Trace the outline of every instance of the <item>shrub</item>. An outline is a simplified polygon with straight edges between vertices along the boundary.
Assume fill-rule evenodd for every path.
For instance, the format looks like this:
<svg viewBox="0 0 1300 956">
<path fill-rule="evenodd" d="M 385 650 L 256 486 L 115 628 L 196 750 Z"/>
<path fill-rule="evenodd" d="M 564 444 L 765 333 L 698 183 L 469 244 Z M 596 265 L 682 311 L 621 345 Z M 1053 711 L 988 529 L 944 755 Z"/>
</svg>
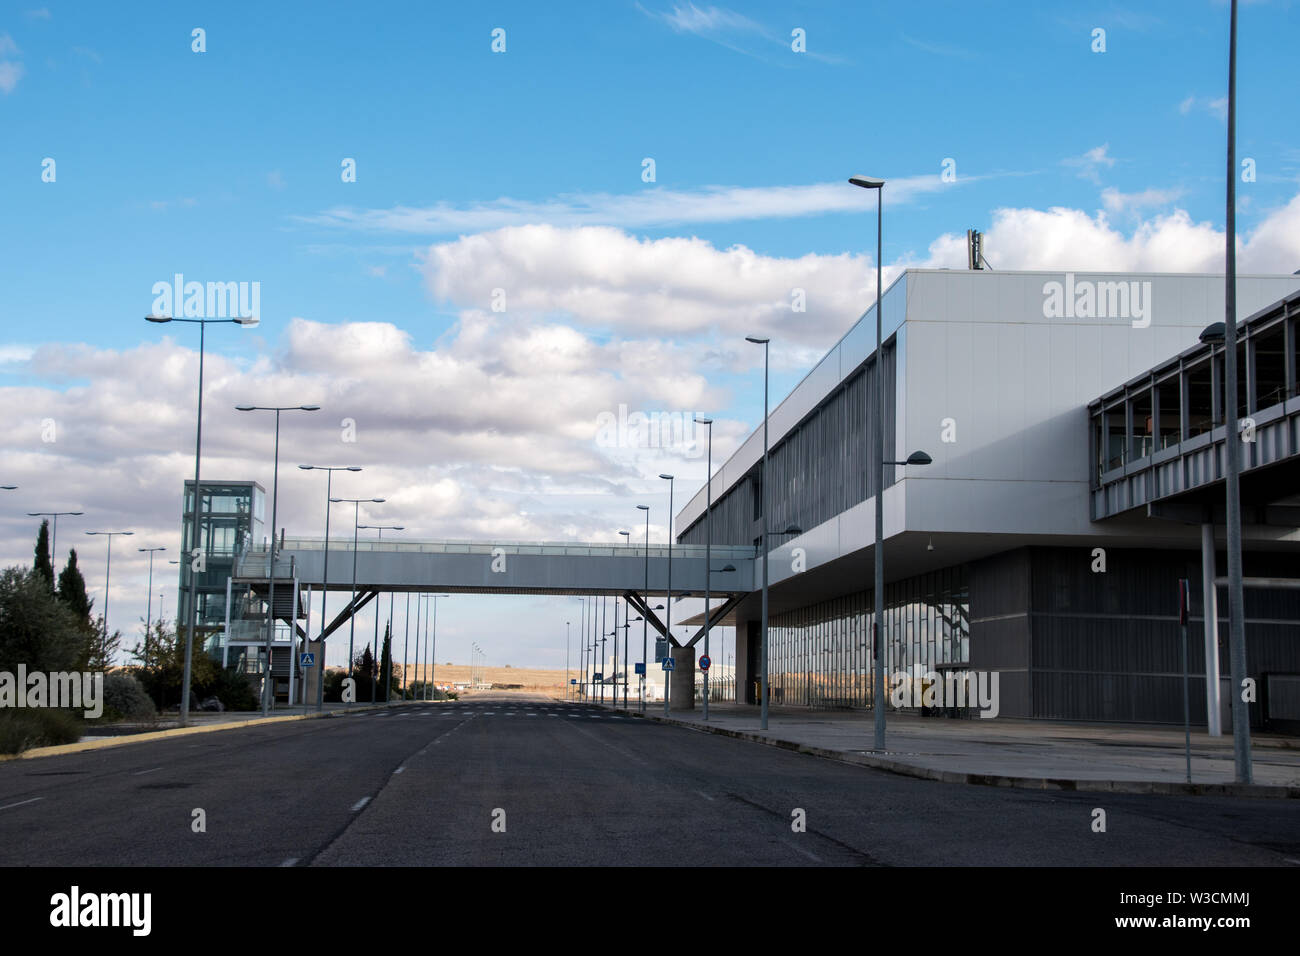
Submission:
<svg viewBox="0 0 1300 956">
<path fill-rule="evenodd" d="M 124 720 L 147 720 L 157 717 L 156 708 L 139 680 L 129 674 L 111 673 L 105 676 L 103 710 L 102 719 L 107 721 Z"/>
<path fill-rule="evenodd" d="M 218 668 L 208 680 L 195 684 L 191 694 L 192 705 L 214 696 L 218 699 L 226 710 L 241 711 L 257 710 L 260 706 L 260 702 L 246 675 L 236 668 Z"/>
<path fill-rule="evenodd" d="M 29 748 L 73 743 L 80 739 L 82 724 L 73 712 L 46 708 L 18 709 L 6 708 L 0 711 L 0 753 L 17 754 Z"/>
</svg>

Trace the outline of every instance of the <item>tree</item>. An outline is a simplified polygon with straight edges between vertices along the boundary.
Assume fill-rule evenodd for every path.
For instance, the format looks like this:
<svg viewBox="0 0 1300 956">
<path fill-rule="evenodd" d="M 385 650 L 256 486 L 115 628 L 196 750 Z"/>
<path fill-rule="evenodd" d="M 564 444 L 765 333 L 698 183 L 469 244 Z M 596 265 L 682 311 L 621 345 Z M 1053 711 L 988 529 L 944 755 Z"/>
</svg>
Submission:
<svg viewBox="0 0 1300 956">
<path fill-rule="evenodd" d="M 369 644 L 367 644 L 362 653 L 354 659 L 354 675 L 357 682 L 356 686 L 359 692 L 372 687 L 371 680 L 375 670 L 375 660 Z"/>
<path fill-rule="evenodd" d="M 391 682 L 393 674 L 393 665 L 391 655 L 391 628 L 386 624 L 384 639 L 382 647 L 379 677 L 379 686 L 384 697 L 387 701 L 391 692 Z"/>
<path fill-rule="evenodd" d="M 30 671 L 78 671 L 84 667 L 85 635 L 80 619 L 67 607 L 52 595 L 43 576 L 34 569 L 11 567 L 0 572 L 0 671 L 15 673 L 20 663 Z"/>
<path fill-rule="evenodd" d="M 103 616 L 96 619 L 86 638 L 86 652 L 87 668 L 92 671 L 106 671 L 115 665 L 114 659 L 121 645 L 122 635 L 120 631 L 115 631 L 111 634 L 107 633 Z"/>
<path fill-rule="evenodd" d="M 58 594 L 60 599 L 88 628 L 92 626 L 90 614 L 93 602 L 88 598 L 84 578 L 77 566 L 77 554 L 75 549 L 71 549 L 68 562 L 58 578 L 59 587 Z"/>
<path fill-rule="evenodd" d="M 51 592 L 54 593 L 54 571 L 51 559 L 49 544 L 49 519 L 44 519 L 41 523 L 35 548 L 35 570 L 47 581 L 47 585 Z"/>
<path fill-rule="evenodd" d="M 178 637 L 178 627 L 161 618 L 154 621 L 143 644 L 136 644 L 131 653 L 138 660 L 137 675 L 160 711 L 180 701 L 183 676 L 184 640 Z M 192 651 L 191 680 L 192 688 L 202 688 L 217 682 L 219 677 L 217 663 L 203 648 L 203 634 L 195 634 L 195 642 Z"/>
</svg>

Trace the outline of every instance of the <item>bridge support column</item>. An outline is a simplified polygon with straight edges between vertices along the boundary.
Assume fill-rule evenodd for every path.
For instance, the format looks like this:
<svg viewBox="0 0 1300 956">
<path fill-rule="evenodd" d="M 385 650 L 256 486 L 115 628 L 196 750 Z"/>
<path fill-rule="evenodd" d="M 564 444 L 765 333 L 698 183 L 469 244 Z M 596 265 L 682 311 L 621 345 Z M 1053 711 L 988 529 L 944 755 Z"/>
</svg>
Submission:
<svg viewBox="0 0 1300 956">
<path fill-rule="evenodd" d="M 302 672 L 302 679 L 299 685 L 301 689 L 301 702 L 310 705 L 314 705 L 317 699 L 318 693 L 317 689 L 323 668 L 321 664 L 323 657 L 323 646 L 319 640 L 310 640 L 305 643 L 305 650 L 316 655 L 316 666 L 311 667 Z M 291 661 L 291 667 L 298 667 L 298 661 Z"/>
<path fill-rule="evenodd" d="M 1207 718 L 1209 736 L 1220 736 L 1222 732 L 1220 721 L 1220 673 L 1218 647 L 1217 589 L 1214 583 L 1216 572 L 1216 555 L 1213 523 L 1206 522 L 1201 524 L 1202 578 Z"/>
<path fill-rule="evenodd" d="M 670 650 L 675 660 L 674 669 L 671 673 L 671 694 L 670 707 L 677 710 L 690 710 L 695 708 L 695 676 L 696 647 L 674 647 Z"/>
</svg>

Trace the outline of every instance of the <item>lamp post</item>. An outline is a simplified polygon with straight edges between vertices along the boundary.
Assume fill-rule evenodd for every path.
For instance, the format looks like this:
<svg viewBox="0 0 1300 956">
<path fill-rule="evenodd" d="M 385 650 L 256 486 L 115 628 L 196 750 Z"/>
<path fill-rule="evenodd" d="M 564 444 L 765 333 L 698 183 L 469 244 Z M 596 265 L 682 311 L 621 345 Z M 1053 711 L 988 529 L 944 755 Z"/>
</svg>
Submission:
<svg viewBox="0 0 1300 956">
<path fill-rule="evenodd" d="M 615 596 L 614 623 L 614 664 L 613 668 L 614 678 L 613 702 L 617 707 L 618 689 L 618 680 L 617 653 L 618 649 L 617 596 Z M 625 546 L 630 545 L 630 532 L 626 530 L 621 530 L 617 533 L 623 537 Z M 625 645 L 624 664 L 624 669 L 626 672 L 627 657 Z M 627 615 L 627 608 L 625 602 L 625 622 Z"/>
<path fill-rule="evenodd" d="M 52 566 L 56 565 L 58 560 L 57 553 L 57 521 L 59 516 L 80 516 L 85 513 L 81 511 L 57 511 L 55 512 L 28 512 L 27 516 L 42 517 L 52 517 L 51 552 Z M 17 486 L 5 486 L 10 489 L 16 489 Z"/>
<path fill-rule="evenodd" d="M 1236 92 L 1237 0 L 1231 0 L 1227 130 L 1227 156 L 1225 306 L 1225 400 L 1231 402 L 1233 427 L 1225 429 L 1225 478 L 1227 541 L 1230 670 L 1233 686 L 1231 698 L 1236 782 L 1250 784 L 1253 780 L 1248 706 L 1241 695 L 1246 674 L 1240 488 L 1241 448 L 1237 402 L 1236 295 L 1235 210 L 1236 152 L 1235 148 Z"/>
<path fill-rule="evenodd" d="M 268 601 L 265 648 L 266 658 L 266 677 L 264 683 L 262 707 L 263 716 L 268 716 L 273 695 L 273 672 L 272 665 L 273 641 L 276 617 L 274 605 L 275 597 L 275 558 L 278 535 L 278 456 L 281 412 L 287 410 L 317 411 L 321 407 L 317 405 L 282 406 L 266 407 L 262 406 L 244 405 L 235 408 L 242 412 L 265 410 L 275 412 L 275 432 L 273 478 L 272 523 L 268 561 Z M 294 666 L 291 652 L 290 669 Z M 291 637 L 290 648 L 292 652 L 293 642 Z"/>
<path fill-rule="evenodd" d="M 354 655 L 355 615 L 358 537 L 359 519 L 359 504 L 363 502 L 372 503 L 383 503 L 385 498 L 329 498 L 330 503 L 354 503 L 354 537 L 352 550 L 353 556 L 352 585 L 351 598 L 352 606 L 349 618 L 350 627 L 348 669 L 349 678 L 353 679 L 354 698 L 353 703 L 357 703 L 355 692 L 355 678 L 353 677 Z"/>
<path fill-rule="evenodd" d="M 112 537 L 116 535 L 127 536 L 133 535 L 134 531 L 86 531 L 86 535 L 99 535 L 106 536 L 108 540 L 106 563 L 106 572 L 105 595 L 103 615 L 103 647 L 105 655 L 107 655 L 108 627 L 109 589 L 111 570 L 111 547 Z M 105 656 L 104 664 L 106 667 L 110 663 Z"/>
<path fill-rule="evenodd" d="M 696 423 L 707 425 L 708 433 L 706 471 L 706 567 L 704 648 L 705 657 L 710 657 L 711 580 L 712 571 L 711 564 L 711 436 L 713 419 L 696 415 L 694 419 Z M 709 669 L 705 668 L 703 679 L 704 686 L 703 701 L 703 719 L 707 722 L 709 718 L 708 708 L 709 704 Z"/>
<path fill-rule="evenodd" d="M 639 712 L 645 713 L 645 697 L 646 683 L 648 676 L 648 651 L 647 636 L 648 620 L 643 616 L 643 649 L 642 659 L 643 671 L 640 682 L 640 701 Z M 637 504 L 637 509 L 645 512 L 645 579 L 643 598 L 648 607 L 649 593 L 649 580 L 648 576 L 649 562 L 649 505 Z"/>
<path fill-rule="evenodd" d="M 166 547 L 156 547 L 152 548 L 137 548 L 138 552 L 145 552 L 149 553 L 148 594 L 145 639 L 145 660 L 148 661 L 149 645 L 149 639 L 152 617 L 151 613 L 152 605 L 152 573 L 154 552 L 166 551 Z M 162 606 L 160 594 L 160 616 Z"/>
<path fill-rule="evenodd" d="M 566 667 L 565 690 L 565 696 L 566 702 L 569 698 L 569 673 L 570 633 L 570 628 L 571 622 L 566 621 Z"/>
<path fill-rule="evenodd" d="M 392 613 L 392 593 L 390 590 L 390 615 L 387 634 L 390 645 L 390 669 L 389 678 L 386 682 L 385 704 L 388 704 L 391 681 L 391 635 Z M 404 530 L 404 526 L 379 526 L 361 525 L 359 530 L 377 530 L 377 541 L 382 542 L 382 530 L 390 530 L 397 531 Z M 379 606 L 377 597 L 376 602 L 374 638 L 376 660 L 380 659 L 380 650 L 378 640 Z M 377 679 L 374 668 L 372 666 L 372 704 L 375 700 L 377 689 Z"/>
<path fill-rule="evenodd" d="M 406 592 L 406 611 L 404 617 L 404 627 L 405 631 L 404 644 L 402 688 L 401 691 L 403 702 L 407 699 L 407 690 L 408 684 L 407 677 L 409 653 L 410 619 L 410 592 Z"/>
<path fill-rule="evenodd" d="M 673 498 L 674 476 L 670 474 L 659 474 L 660 478 L 668 481 L 670 486 L 670 493 L 668 515 L 668 551 L 667 574 L 667 589 L 665 630 L 666 650 L 668 654 L 672 655 L 671 624 L 671 608 L 672 604 L 671 581 L 673 536 L 672 532 L 673 520 Z M 664 716 L 669 717 L 671 689 L 671 672 L 665 671 Z"/>
<path fill-rule="evenodd" d="M 201 436 L 204 358 L 206 325 L 214 323 L 233 323 L 249 329 L 259 324 L 259 317 L 249 316 L 225 319 L 177 318 L 169 316 L 146 315 L 145 320 L 156 323 L 180 322 L 200 325 L 200 338 L 195 457 L 194 500 L 193 518 L 191 526 L 191 559 L 197 558 L 200 554 L 200 512 L 202 499 L 201 490 Z M 179 723 L 182 728 L 188 724 L 193 638 L 197 613 L 197 573 L 191 560 L 189 580 L 186 634 L 182 683 L 182 695 Z"/>
<path fill-rule="evenodd" d="M 855 175 L 848 180 L 851 184 L 876 191 L 877 205 L 876 302 L 876 336 L 875 373 L 877 381 L 877 405 L 876 409 L 877 451 L 880 464 L 875 492 L 875 536 L 874 557 L 873 685 L 874 747 L 877 751 L 885 750 L 885 720 L 884 703 L 885 689 L 883 638 L 884 597 L 883 538 L 883 498 L 886 467 L 894 465 L 925 465 L 932 461 L 924 452 L 914 452 L 905 462 L 887 461 L 885 457 L 885 415 L 886 391 L 883 361 L 882 320 L 883 306 L 882 297 L 883 193 L 884 179 Z"/>
<path fill-rule="evenodd" d="M 361 472 L 361 466 L 324 466 L 305 464 L 299 464 L 299 468 L 306 471 L 321 470 L 327 472 L 327 500 L 322 581 L 322 596 L 320 650 L 321 658 L 318 677 L 317 711 L 323 710 L 323 688 L 325 668 L 326 638 L 326 608 L 328 588 L 328 567 L 330 512 L 329 503 L 331 499 L 332 475 L 334 471 Z"/>
<path fill-rule="evenodd" d="M 764 390 L 763 461 L 761 473 L 761 495 L 762 525 L 760 549 L 763 567 L 761 609 L 760 669 L 761 675 L 760 697 L 761 729 L 768 729 L 768 586 L 769 582 L 768 561 L 768 480 L 767 476 L 768 456 L 768 412 L 769 350 L 770 338 L 747 335 L 746 341 L 764 346 Z"/>
<path fill-rule="evenodd" d="M 451 596 L 447 594 L 433 594 L 432 598 L 433 606 L 433 623 L 431 633 L 431 651 L 426 657 L 430 664 L 429 693 L 429 699 L 436 699 L 432 686 L 436 676 L 436 634 L 437 612 L 437 599 Z"/>
</svg>

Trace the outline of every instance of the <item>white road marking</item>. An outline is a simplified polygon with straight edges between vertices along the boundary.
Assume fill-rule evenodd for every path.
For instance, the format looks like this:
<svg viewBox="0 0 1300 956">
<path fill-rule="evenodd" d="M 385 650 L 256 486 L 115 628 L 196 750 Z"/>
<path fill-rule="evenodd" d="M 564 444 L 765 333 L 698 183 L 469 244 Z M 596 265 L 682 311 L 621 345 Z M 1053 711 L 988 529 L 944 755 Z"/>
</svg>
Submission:
<svg viewBox="0 0 1300 956">
<path fill-rule="evenodd" d="M 283 867 L 291 867 L 295 866 L 298 861 L 298 858 L 289 858 L 283 862 L 278 866 Z"/>
<path fill-rule="evenodd" d="M 142 775 L 154 772 L 158 770 L 162 769 L 162 767 L 156 767 L 150 769 L 139 771 L 132 773 L 132 775 Z"/>
<path fill-rule="evenodd" d="M 405 768 L 404 766 L 398 768 L 394 771 L 394 775 L 404 772 Z"/>
<path fill-rule="evenodd" d="M 784 840 L 785 843 L 797 852 L 814 861 L 815 862 L 824 862 L 817 855 L 799 846 L 794 842 L 790 840 Z"/>
<path fill-rule="evenodd" d="M 713 802 L 715 798 L 711 797 L 706 793 L 700 790 L 696 790 L 695 792 L 702 797 L 708 801 Z"/>
<path fill-rule="evenodd" d="M 37 797 L 0 807 L 0 810 L 4 810 L 38 801 L 44 799 L 41 797 Z"/>
<path fill-rule="evenodd" d="M 351 807 L 351 812 L 356 812 L 360 810 L 372 799 L 369 795 L 361 799 Z"/>
</svg>

